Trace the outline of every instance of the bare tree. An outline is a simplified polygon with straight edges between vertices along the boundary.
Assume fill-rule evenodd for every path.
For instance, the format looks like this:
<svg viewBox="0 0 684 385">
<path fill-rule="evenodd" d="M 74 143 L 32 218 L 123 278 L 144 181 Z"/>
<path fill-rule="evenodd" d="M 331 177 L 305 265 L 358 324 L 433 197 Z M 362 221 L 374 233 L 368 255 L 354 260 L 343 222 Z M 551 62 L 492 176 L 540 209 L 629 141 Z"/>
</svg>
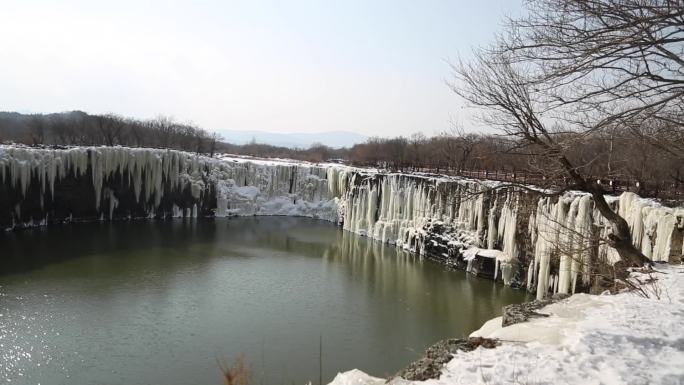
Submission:
<svg viewBox="0 0 684 385">
<path fill-rule="evenodd" d="M 221 135 L 217 133 L 211 133 L 209 137 L 209 155 L 210 157 L 214 157 L 215 151 L 216 153 L 218 143 L 222 141 L 223 139 Z"/>
<path fill-rule="evenodd" d="M 443 149 L 443 156 L 447 157 L 456 168 L 458 172 L 467 168 L 467 164 L 480 138 L 478 134 L 470 133 L 466 133 L 462 125 L 454 125 L 450 131 L 442 134 L 442 137 L 445 138 L 445 145 Z"/>
<path fill-rule="evenodd" d="M 30 118 L 29 125 L 29 130 L 28 134 L 32 145 L 39 145 L 45 143 L 46 135 L 46 125 L 43 116 L 37 115 Z"/>
<path fill-rule="evenodd" d="M 102 138 L 103 143 L 108 146 L 113 146 L 116 144 L 121 144 L 121 135 L 126 123 L 125 119 L 115 114 L 108 114 L 104 115 L 97 115 L 95 118 L 96 125 Z"/>
<path fill-rule="evenodd" d="M 76 133 L 74 129 L 73 123 L 68 116 L 60 116 L 55 118 L 52 125 L 54 136 L 59 144 L 66 145 L 76 142 Z"/>
<path fill-rule="evenodd" d="M 399 137 L 387 140 L 386 145 L 386 151 L 384 154 L 380 154 L 388 165 L 395 170 L 403 171 L 408 162 L 409 156 L 409 143 L 407 139 L 401 136 Z"/>
<path fill-rule="evenodd" d="M 642 142 L 659 149 L 651 154 L 642 150 L 630 159 L 621 159 L 622 171 L 644 176 L 645 163 L 680 164 L 684 157 L 684 2 L 677 0 L 527 0 L 525 16 L 508 20 L 507 27 L 491 47 L 477 50 L 473 62 L 456 64 L 455 71 L 461 83 L 454 86 L 456 92 L 482 111 L 482 119 L 519 143 L 519 154 L 530 156 L 530 164 L 541 172 L 548 182 L 561 189 L 573 188 L 590 193 L 598 210 L 613 226 L 608 242 L 625 261 L 632 263 L 649 262 L 631 243 L 629 228 L 625 220 L 612 210 L 604 198 L 604 188 L 591 177 L 594 171 L 608 166 L 607 174 L 614 174 L 617 136 L 610 135 L 608 145 L 585 153 L 581 147 L 599 143 L 592 140 L 608 133 L 627 133 L 635 139 L 630 144 Z"/>
<path fill-rule="evenodd" d="M 425 135 L 421 133 L 414 133 L 409 137 L 408 142 L 408 153 L 406 157 L 408 162 L 410 162 L 410 166 L 414 171 L 419 169 L 420 166 L 425 164 L 426 162 L 425 146 L 427 142 L 427 139 Z"/>
<path fill-rule="evenodd" d="M 527 16 L 509 20 L 507 30 L 501 37 L 495 50 L 506 53 L 512 63 L 524 63 L 532 76 L 536 87 L 543 93 L 551 108 L 566 121 L 592 129 L 615 126 L 628 128 L 633 135 L 675 158 L 684 161 L 684 3 L 680 0 L 538 0 L 526 2 Z"/>
<path fill-rule="evenodd" d="M 177 125 L 172 117 L 160 116 L 155 119 L 151 121 L 147 122 L 147 125 L 152 132 L 154 132 L 154 146 L 164 148 L 170 148 L 173 144 L 173 137 L 176 130 Z"/>
<path fill-rule="evenodd" d="M 183 147 L 183 143 L 194 143 L 194 152 L 197 154 L 201 154 L 208 151 L 209 139 L 209 134 L 205 130 L 195 127 L 191 125 L 184 125 L 180 127 L 181 131 L 180 132 L 181 139 L 180 142 Z"/>
<path fill-rule="evenodd" d="M 506 136 L 516 139 L 524 154 L 537 161 L 536 165 L 538 170 L 543 173 L 549 183 L 555 187 L 566 184 L 563 188 L 556 188 L 556 194 L 572 188 L 590 193 L 598 210 L 612 224 L 612 232 L 609 236 L 608 242 L 619 254 L 624 261 L 640 264 L 651 261 L 632 244 L 630 229 L 626 221 L 611 209 L 604 196 L 605 192 L 603 187 L 583 173 L 585 165 L 573 163 L 568 155 L 569 150 L 582 145 L 586 131 L 571 130 L 556 120 L 549 123 L 542 115 L 549 109 L 545 96 L 537 91 L 534 83 L 524 75 L 525 68 L 516 68 L 505 54 L 480 51 L 475 51 L 475 59 L 469 63 L 461 63 L 453 67 L 459 83 L 454 85 L 454 91 L 479 110 L 483 122 L 502 131 Z M 564 179 L 569 178 L 570 183 L 560 183 Z"/>
</svg>

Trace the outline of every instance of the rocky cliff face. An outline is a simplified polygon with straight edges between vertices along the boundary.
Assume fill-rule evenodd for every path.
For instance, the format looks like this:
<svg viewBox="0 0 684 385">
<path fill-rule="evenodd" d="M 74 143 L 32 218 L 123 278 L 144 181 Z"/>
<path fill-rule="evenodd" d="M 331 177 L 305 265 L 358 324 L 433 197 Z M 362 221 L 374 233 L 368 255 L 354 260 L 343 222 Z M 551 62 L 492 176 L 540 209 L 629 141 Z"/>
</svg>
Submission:
<svg viewBox="0 0 684 385">
<path fill-rule="evenodd" d="M 613 250 L 594 241 L 611 230 L 595 209 L 590 196 L 574 192 L 555 198 L 542 198 L 530 192 L 497 186 L 495 182 L 433 176 L 387 173 L 335 165 L 316 165 L 290 162 L 250 160 L 229 157 L 211 158 L 170 150 L 111 147 L 85 147 L 62 149 L 38 149 L 0 145 L 0 228 L 11 229 L 80 220 L 248 215 L 285 215 L 314 217 L 342 224 L 344 229 L 410 250 L 432 259 L 513 285 L 526 286 L 541 298 L 550 293 L 570 293 L 588 284 L 591 264 L 600 259 L 613 263 L 619 259 Z M 628 192 L 617 198 L 610 197 L 611 204 L 630 224 L 634 243 L 648 256 L 657 261 L 679 261 L 682 257 L 684 226 L 684 209 L 671 209 Z"/>
<path fill-rule="evenodd" d="M 113 219 L 146 217 L 155 218 L 241 215 L 306 215 L 334 221 L 337 217 L 337 209 L 326 179 L 328 168 L 288 164 L 246 162 L 239 159 L 218 160 L 177 151 L 167 150 L 112 147 L 83 147 L 58 150 L 1 146 L 0 154 L 0 225 L 8 229 L 74 220 Z"/>
<path fill-rule="evenodd" d="M 610 225 L 595 208 L 590 195 L 581 193 L 570 193 L 552 198 L 513 188 L 503 188 L 494 182 L 440 177 L 397 174 L 369 174 L 357 173 L 352 176 L 344 212 L 344 229 L 403 247 L 449 264 L 517 286 L 526 286 L 541 298 L 553 293 L 571 293 L 589 284 L 591 267 L 601 260 L 612 264 L 620 259 L 614 250 L 598 241 L 611 231 Z M 678 262 L 683 256 L 684 208 L 667 208 L 653 200 L 643 199 L 632 193 L 625 193 L 618 197 L 608 197 L 610 205 L 630 223 L 633 240 L 646 256 L 660 262 Z"/>
</svg>

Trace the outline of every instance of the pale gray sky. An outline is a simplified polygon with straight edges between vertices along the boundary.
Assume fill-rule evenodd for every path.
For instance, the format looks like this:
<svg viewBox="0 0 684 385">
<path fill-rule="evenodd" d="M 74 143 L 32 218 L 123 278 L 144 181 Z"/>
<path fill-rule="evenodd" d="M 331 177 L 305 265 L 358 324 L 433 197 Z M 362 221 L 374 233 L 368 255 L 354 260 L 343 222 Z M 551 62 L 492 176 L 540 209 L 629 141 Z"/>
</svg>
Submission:
<svg viewBox="0 0 684 385">
<path fill-rule="evenodd" d="M 313 132 L 341 130 L 384 136 L 422 132 L 429 134 L 448 129 L 450 120 L 462 120 L 459 100 L 444 83 L 451 77 L 447 61 L 469 52 L 471 46 L 488 42 L 500 26 L 502 15 L 520 13 L 521 0 L 352 0 L 308 1 L 304 0 L 184 1 L 0 0 L 0 109 L 27 112 L 53 112 L 78 109 L 93 113 L 111 112 L 142 118 L 166 114 L 183 121 L 191 121 L 208 129 L 265 130 L 275 132 Z"/>
</svg>

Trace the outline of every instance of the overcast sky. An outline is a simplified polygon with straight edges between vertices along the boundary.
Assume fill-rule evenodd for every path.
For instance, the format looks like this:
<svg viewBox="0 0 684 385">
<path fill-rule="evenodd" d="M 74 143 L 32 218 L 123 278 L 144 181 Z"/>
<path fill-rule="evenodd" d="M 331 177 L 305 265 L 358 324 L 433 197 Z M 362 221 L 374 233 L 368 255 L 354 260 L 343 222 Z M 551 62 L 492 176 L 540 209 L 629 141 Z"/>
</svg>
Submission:
<svg viewBox="0 0 684 385">
<path fill-rule="evenodd" d="M 314 132 L 340 130 L 386 136 L 419 132 L 432 134 L 449 128 L 450 121 L 463 120 L 458 98 L 444 84 L 450 77 L 449 61 L 469 52 L 471 46 L 488 42 L 500 26 L 502 15 L 520 13 L 520 0 L 366 0 L 294 1 L 272 0 L 220 1 L 160 1 L 0 0 L 0 110 L 27 112 L 53 112 L 78 109 L 93 113 L 113 112 L 142 119 L 164 114 L 211 129 L 263 130 L 275 132 Z"/>
</svg>

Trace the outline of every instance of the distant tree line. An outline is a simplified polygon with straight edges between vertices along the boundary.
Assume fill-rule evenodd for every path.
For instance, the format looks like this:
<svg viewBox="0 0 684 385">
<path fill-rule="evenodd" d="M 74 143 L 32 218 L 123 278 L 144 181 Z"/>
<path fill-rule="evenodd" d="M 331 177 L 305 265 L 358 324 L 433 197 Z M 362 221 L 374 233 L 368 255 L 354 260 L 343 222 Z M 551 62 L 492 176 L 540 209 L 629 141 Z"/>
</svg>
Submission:
<svg viewBox="0 0 684 385">
<path fill-rule="evenodd" d="M 240 145 L 222 142 L 218 147 L 222 153 L 268 158 L 277 158 L 301 160 L 316 163 L 332 161 L 349 162 L 349 148 L 334 148 L 318 143 L 313 144 L 308 148 L 294 148 L 278 146 L 254 142 Z M 231 139 L 227 138 L 228 142 Z"/>
<path fill-rule="evenodd" d="M 219 134 L 209 132 L 191 123 L 182 123 L 165 116 L 144 120 L 129 118 L 114 114 L 95 115 L 79 111 L 45 114 L 23 114 L 15 112 L 0 112 L 0 143 L 17 143 L 33 146 L 89 146 L 93 145 L 162 148 L 168 148 L 204 154 L 211 156 L 218 152 L 263 157 L 287 158 L 318 162 L 334 159 L 348 159 L 349 150 L 345 149 L 336 149 L 320 144 L 315 144 L 306 149 L 291 148 L 258 143 L 254 142 L 242 145 L 229 144 L 230 137 L 226 142 Z"/>
<path fill-rule="evenodd" d="M 371 138 L 365 143 L 356 145 L 350 149 L 347 159 L 354 164 L 365 166 L 378 166 L 400 171 L 422 171 L 467 175 L 475 171 L 487 172 L 490 177 L 498 173 L 517 173 L 521 180 L 525 175 L 529 182 L 538 182 L 535 178 L 550 179 L 544 154 L 530 154 L 529 149 L 522 145 L 520 140 L 496 135 L 465 133 L 461 129 L 431 137 L 419 134 L 408 137 L 382 138 Z M 583 173 L 607 183 L 611 180 L 658 183 L 669 189 L 684 186 L 684 161 L 667 151 L 663 151 L 636 135 L 628 128 L 611 128 L 588 133 L 561 133 L 556 135 L 566 137 L 577 136 L 576 141 L 582 140 L 582 145 L 566 149 L 566 154 Z M 664 132 L 658 141 L 665 143 L 668 138 Z"/>
<path fill-rule="evenodd" d="M 226 153 L 249 156 L 296 159 L 314 162 L 341 161 L 354 165 L 376 167 L 405 172 L 419 171 L 494 178 L 505 175 L 516 174 L 530 183 L 540 183 L 534 178 L 548 178 L 543 154 L 530 155 L 518 139 L 497 135 L 466 133 L 462 128 L 429 137 L 419 133 L 407 137 L 401 136 L 390 138 L 371 137 L 366 142 L 347 148 L 334 148 L 317 143 L 307 148 L 290 148 L 254 142 L 240 145 L 229 143 L 231 138 L 224 138 L 189 123 L 180 123 L 169 117 L 141 120 L 123 117 L 115 114 L 95 115 L 75 111 L 74 112 L 34 115 L 0 112 L 0 142 L 13 142 L 31 145 L 117 145 L 137 147 L 169 148 L 205 154 Z M 659 150 L 653 143 L 667 143 L 668 133 L 655 131 L 650 141 L 645 140 L 629 128 L 611 127 L 581 135 L 582 145 L 567 148 L 567 156 L 580 166 L 584 174 L 608 180 L 656 182 L 669 188 L 684 186 L 684 162 L 671 152 Z M 560 133 L 555 135 L 567 137 L 578 134 Z"/>
<path fill-rule="evenodd" d="M 25 115 L 11 112 L 0 112 L 0 141 L 21 143 L 34 146 L 45 145 L 94 145 L 169 148 L 192 152 L 214 154 L 221 136 L 202 129 L 191 123 L 180 123 L 169 117 L 161 116 L 155 119 L 143 120 L 123 117 L 115 114 L 93 115 L 78 111 L 62 113 Z"/>
</svg>

